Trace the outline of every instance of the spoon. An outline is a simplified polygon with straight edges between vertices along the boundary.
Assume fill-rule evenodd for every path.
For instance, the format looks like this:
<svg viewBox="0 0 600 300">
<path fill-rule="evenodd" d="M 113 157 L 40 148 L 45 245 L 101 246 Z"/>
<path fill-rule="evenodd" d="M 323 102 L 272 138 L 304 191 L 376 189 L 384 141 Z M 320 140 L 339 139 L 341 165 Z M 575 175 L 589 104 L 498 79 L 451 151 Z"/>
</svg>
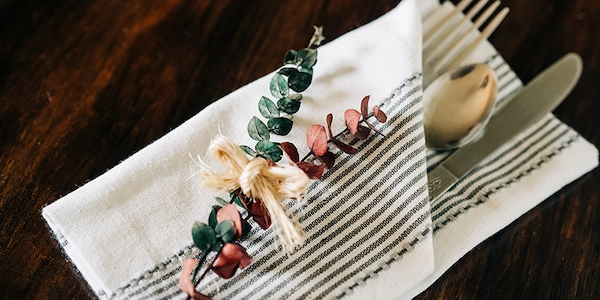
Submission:
<svg viewBox="0 0 600 300">
<path fill-rule="evenodd" d="M 493 69 L 485 64 L 479 63 L 465 66 L 442 75 L 430 84 L 425 90 L 423 95 L 424 111 L 424 125 L 426 144 L 428 148 L 436 150 L 446 150 L 460 147 L 474 140 L 483 130 L 490 118 L 495 104 L 497 93 L 497 77 Z"/>
</svg>

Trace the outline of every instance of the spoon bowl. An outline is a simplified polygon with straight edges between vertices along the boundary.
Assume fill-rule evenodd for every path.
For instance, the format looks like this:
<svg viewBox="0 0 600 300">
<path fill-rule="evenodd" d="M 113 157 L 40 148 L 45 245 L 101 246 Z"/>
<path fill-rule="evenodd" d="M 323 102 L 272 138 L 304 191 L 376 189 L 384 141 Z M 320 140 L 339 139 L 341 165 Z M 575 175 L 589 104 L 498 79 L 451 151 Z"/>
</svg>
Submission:
<svg viewBox="0 0 600 300">
<path fill-rule="evenodd" d="M 426 144 L 428 148 L 436 150 L 446 150 L 460 147 L 472 141 L 480 135 L 491 116 L 494 108 L 498 90 L 497 83 L 497 77 L 493 69 L 482 63 L 478 63 L 465 66 L 450 72 L 445 73 L 434 81 L 425 89 L 423 97 L 424 109 L 424 125 Z"/>
</svg>

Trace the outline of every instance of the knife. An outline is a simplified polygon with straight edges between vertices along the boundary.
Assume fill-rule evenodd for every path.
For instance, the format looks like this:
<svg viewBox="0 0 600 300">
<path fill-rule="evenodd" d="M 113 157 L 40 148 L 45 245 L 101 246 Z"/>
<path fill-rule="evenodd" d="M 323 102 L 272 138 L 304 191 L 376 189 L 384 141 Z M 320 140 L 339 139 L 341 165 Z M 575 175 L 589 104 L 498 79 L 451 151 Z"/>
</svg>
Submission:
<svg viewBox="0 0 600 300">
<path fill-rule="evenodd" d="M 573 53 L 569 53 L 542 72 L 497 111 L 487 125 L 485 131 L 479 139 L 457 150 L 428 174 L 429 200 L 433 201 L 438 198 L 455 184 L 460 179 L 497 149 L 521 132 L 534 124 L 560 104 L 565 97 L 570 93 L 579 79 L 582 69 L 582 61 L 579 55 Z"/>
</svg>

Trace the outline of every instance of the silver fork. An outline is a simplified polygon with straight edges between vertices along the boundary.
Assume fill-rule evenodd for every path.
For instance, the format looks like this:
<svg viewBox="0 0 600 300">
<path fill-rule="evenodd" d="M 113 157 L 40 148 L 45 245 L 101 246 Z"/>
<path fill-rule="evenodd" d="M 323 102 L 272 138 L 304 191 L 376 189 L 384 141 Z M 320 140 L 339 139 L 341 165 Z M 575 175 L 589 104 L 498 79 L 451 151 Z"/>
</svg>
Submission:
<svg viewBox="0 0 600 300">
<path fill-rule="evenodd" d="M 491 35 L 504 19 L 509 11 L 508 7 L 503 8 L 495 16 L 480 32 L 479 29 L 492 15 L 500 4 L 499 0 L 488 6 L 477 18 L 474 22 L 470 22 L 485 6 L 489 0 L 479 0 L 463 15 L 463 11 L 474 0 L 462 0 L 453 10 L 445 15 L 426 32 L 424 32 L 423 41 L 423 60 L 424 76 L 423 80 L 424 86 L 428 86 L 432 81 L 444 73 L 460 66 L 465 59 L 480 43 Z"/>
</svg>

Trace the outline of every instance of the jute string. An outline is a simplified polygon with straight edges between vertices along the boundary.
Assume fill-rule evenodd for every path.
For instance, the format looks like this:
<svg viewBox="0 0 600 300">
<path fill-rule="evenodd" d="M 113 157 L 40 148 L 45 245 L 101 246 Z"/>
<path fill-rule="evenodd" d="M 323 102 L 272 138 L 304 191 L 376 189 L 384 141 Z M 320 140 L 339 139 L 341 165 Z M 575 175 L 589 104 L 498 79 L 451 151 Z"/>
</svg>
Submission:
<svg viewBox="0 0 600 300">
<path fill-rule="evenodd" d="M 262 157 L 256 157 L 250 160 L 243 150 L 224 136 L 218 135 L 211 143 L 207 151 L 228 170 L 223 173 L 216 173 L 205 166 L 201 169 L 200 174 L 203 183 L 207 188 L 229 192 L 236 191 L 239 187 L 245 195 L 254 199 L 260 199 L 268 211 L 274 224 L 278 224 L 282 234 L 282 244 L 287 250 L 292 250 L 303 243 L 303 230 L 288 217 L 280 202 L 287 198 L 302 200 L 309 181 L 308 176 L 300 169 L 293 165 L 280 166 L 271 164 Z"/>
</svg>

